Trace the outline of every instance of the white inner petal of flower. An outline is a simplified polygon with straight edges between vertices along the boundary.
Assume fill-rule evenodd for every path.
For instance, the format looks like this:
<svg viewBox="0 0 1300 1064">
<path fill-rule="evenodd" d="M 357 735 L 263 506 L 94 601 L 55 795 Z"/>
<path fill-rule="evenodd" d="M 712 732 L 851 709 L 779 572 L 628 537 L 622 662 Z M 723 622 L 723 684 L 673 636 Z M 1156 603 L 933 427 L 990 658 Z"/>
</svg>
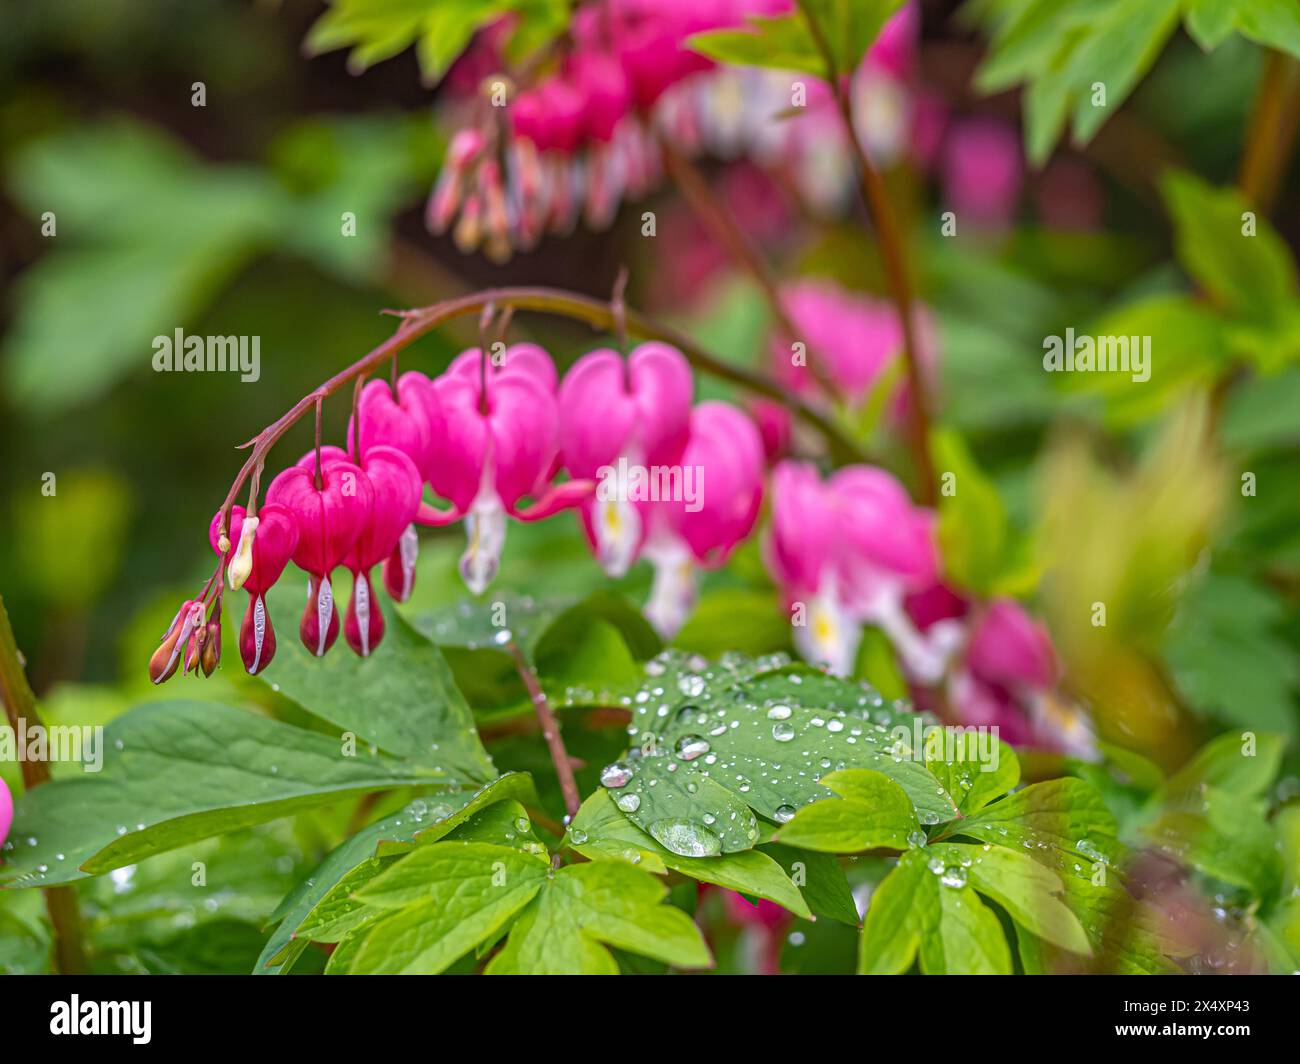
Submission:
<svg viewBox="0 0 1300 1064">
<path fill-rule="evenodd" d="M 239 541 L 235 553 L 232 557 L 227 569 L 227 578 L 231 590 L 239 590 L 251 574 L 253 563 L 253 550 L 256 530 L 259 524 L 259 518 L 246 516 L 242 523 Z"/>
<path fill-rule="evenodd" d="M 850 615 L 836 593 L 834 582 L 830 581 L 808 604 L 804 625 L 794 625 L 793 638 L 796 647 L 805 660 L 815 664 L 824 664 L 836 675 L 849 676 L 853 671 L 863 626 Z"/>
<path fill-rule="evenodd" d="M 401 601 L 405 601 L 409 598 L 412 591 L 419 551 L 419 541 L 415 525 L 411 523 L 403 533 L 399 541 L 399 554 L 402 577 L 402 590 Z"/>
<path fill-rule="evenodd" d="M 693 609 L 697 598 L 696 564 L 686 543 L 676 537 L 660 535 L 647 544 L 644 554 L 654 567 L 654 576 L 650 597 L 643 612 L 646 618 L 663 639 L 669 639 L 678 632 Z"/>
<path fill-rule="evenodd" d="M 263 598 L 260 594 L 254 599 L 253 610 L 254 660 L 249 670 L 250 674 L 256 674 L 260 665 L 266 630 L 266 612 Z"/>
<path fill-rule="evenodd" d="M 598 483 L 593 519 L 598 561 L 609 576 L 616 578 L 624 576 L 635 559 L 641 536 L 642 522 L 640 512 L 631 499 L 628 465 L 621 463 L 611 468 L 611 475 L 601 477 Z"/>
<path fill-rule="evenodd" d="M 359 628 L 359 636 L 361 644 L 363 657 L 368 657 L 370 652 L 369 637 L 370 602 L 369 583 L 364 574 L 358 574 L 355 585 L 355 605 Z"/>
<path fill-rule="evenodd" d="M 495 487 L 491 461 L 485 465 L 479 490 L 465 519 L 467 547 L 460 560 L 460 573 L 472 594 L 482 594 L 497 574 L 506 536 L 506 512 Z"/>
<path fill-rule="evenodd" d="M 315 656 L 322 657 L 326 651 L 329 624 L 333 614 L 333 596 L 331 583 L 327 576 L 321 580 L 316 602 L 318 625 L 318 646 Z"/>
</svg>

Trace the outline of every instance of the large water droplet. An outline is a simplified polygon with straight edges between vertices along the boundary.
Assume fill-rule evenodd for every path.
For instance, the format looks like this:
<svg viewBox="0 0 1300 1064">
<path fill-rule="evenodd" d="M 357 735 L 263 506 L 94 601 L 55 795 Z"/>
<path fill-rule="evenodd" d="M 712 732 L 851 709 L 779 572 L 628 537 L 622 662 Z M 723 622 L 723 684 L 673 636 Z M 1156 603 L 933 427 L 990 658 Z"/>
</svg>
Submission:
<svg viewBox="0 0 1300 1064">
<path fill-rule="evenodd" d="M 641 801 L 640 797 L 634 793 L 629 793 L 621 795 L 616 802 L 619 809 L 627 813 L 635 812 L 640 807 Z"/>
<path fill-rule="evenodd" d="M 785 742 L 792 740 L 795 735 L 795 730 L 793 726 L 784 722 L 779 722 L 773 725 L 772 732 L 773 737 L 776 741 Z"/>
<path fill-rule="evenodd" d="M 775 820 L 780 823 L 786 823 L 793 819 L 796 813 L 796 809 L 788 804 L 783 804 L 775 810 L 774 815 Z"/>
<path fill-rule="evenodd" d="M 792 711 L 790 707 L 786 705 L 774 705 L 767 712 L 768 719 L 775 720 L 786 720 L 790 718 Z"/>
<path fill-rule="evenodd" d="M 678 740 L 676 747 L 676 753 L 679 758 L 685 761 L 690 761 L 710 751 L 710 745 L 708 741 L 697 735 L 687 735 Z"/>
<path fill-rule="evenodd" d="M 625 764 L 621 762 L 615 762 L 603 768 L 600 775 L 600 781 L 606 788 L 615 789 L 625 787 L 632 777 L 631 769 Z"/>
<path fill-rule="evenodd" d="M 722 846 L 720 838 L 703 826 L 683 818 L 671 818 L 657 821 L 650 825 L 649 830 L 651 834 L 659 843 L 672 852 L 683 856 L 696 857 L 716 856 L 721 853 Z"/>
</svg>

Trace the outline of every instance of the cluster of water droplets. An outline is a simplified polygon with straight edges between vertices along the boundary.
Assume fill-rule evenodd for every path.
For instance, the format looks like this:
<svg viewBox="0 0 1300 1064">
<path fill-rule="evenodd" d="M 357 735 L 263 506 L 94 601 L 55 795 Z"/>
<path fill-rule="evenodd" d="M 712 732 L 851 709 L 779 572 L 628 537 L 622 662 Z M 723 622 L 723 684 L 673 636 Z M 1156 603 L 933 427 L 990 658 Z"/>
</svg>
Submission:
<svg viewBox="0 0 1300 1064">
<path fill-rule="evenodd" d="M 669 650 L 646 664 L 647 682 L 624 701 L 633 714 L 628 730 L 632 743 L 627 757 L 604 768 L 600 779 L 622 811 L 674 854 L 697 857 L 749 849 L 763 838 L 755 811 L 776 825 L 790 821 L 801 807 L 831 794 L 818 783 L 823 775 L 841 769 L 910 758 L 911 748 L 899 749 L 891 730 L 908 709 L 900 704 L 889 705 L 873 688 L 794 668 L 785 654 L 753 659 L 732 653 L 715 662 Z"/>
</svg>

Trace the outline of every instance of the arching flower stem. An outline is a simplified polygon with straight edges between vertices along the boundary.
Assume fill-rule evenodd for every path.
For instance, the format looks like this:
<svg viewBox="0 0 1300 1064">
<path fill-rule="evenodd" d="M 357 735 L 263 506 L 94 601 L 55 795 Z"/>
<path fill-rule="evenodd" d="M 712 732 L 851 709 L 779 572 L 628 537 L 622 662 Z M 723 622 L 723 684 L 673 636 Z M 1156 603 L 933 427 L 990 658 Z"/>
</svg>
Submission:
<svg viewBox="0 0 1300 1064">
<path fill-rule="evenodd" d="M 587 323 L 595 329 L 609 331 L 619 326 L 610 304 L 585 296 L 547 287 L 507 287 L 478 292 L 422 308 L 397 312 L 402 322 L 391 337 L 303 397 L 283 415 L 241 446 L 252 451 L 237 475 L 221 507 L 221 532 L 228 533 L 230 510 L 240 490 L 260 466 L 275 443 L 313 407 L 359 377 L 370 373 L 401 351 L 449 320 L 483 312 L 487 306 L 548 313 Z M 717 358 L 675 330 L 657 324 L 625 307 L 621 318 L 628 333 L 649 340 L 657 340 L 677 347 L 696 369 L 766 397 L 785 403 L 793 413 L 825 436 L 842 453 L 856 461 L 868 461 L 861 448 L 820 412 L 789 393 L 771 378 Z"/>
</svg>

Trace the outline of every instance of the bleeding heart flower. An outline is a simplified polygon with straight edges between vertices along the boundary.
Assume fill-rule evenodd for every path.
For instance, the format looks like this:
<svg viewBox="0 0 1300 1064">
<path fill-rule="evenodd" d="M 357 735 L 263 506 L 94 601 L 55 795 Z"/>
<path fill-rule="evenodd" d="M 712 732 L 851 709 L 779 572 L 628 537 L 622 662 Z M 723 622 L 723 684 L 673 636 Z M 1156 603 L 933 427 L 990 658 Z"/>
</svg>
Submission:
<svg viewBox="0 0 1300 1064">
<path fill-rule="evenodd" d="M 347 459 L 346 453 L 337 448 L 321 448 L 320 488 L 316 483 L 316 453 L 310 451 L 298 464 L 279 473 L 266 492 L 267 502 L 284 506 L 293 516 L 300 536 L 291 560 L 309 574 L 309 597 L 300 624 L 300 638 L 311 653 L 322 657 L 337 637 L 339 625 L 329 573 L 341 564 L 364 529 L 373 506 L 373 491 L 366 473 Z"/>
<path fill-rule="evenodd" d="M 12 797 L 4 780 L 0 778 L 0 847 L 5 843 L 13 818 L 13 802 Z"/>
<path fill-rule="evenodd" d="M 1017 602 L 1003 598 L 989 601 L 971 634 L 966 657 L 967 665 L 981 678 L 1014 690 L 1019 687 L 1049 688 L 1055 684 L 1057 670 L 1055 656 L 1050 637 L 1045 626 L 1033 620 Z"/>
<path fill-rule="evenodd" d="M 225 554 L 231 590 L 245 589 L 250 596 L 241 626 L 239 642 L 241 658 L 249 674 L 257 674 L 269 664 L 276 650 L 276 637 L 264 599 L 265 593 L 281 576 L 298 544 L 299 534 L 296 521 L 290 509 L 274 503 L 265 503 L 254 518 L 247 517 L 245 509 L 238 505 L 231 507 L 229 534 L 230 550 Z M 210 524 L 209 539 L 214 551 L 220 553 L 219 535 L 220 515 L 219 510 Z"/>
<path fill-rule="evenodd" d="M 630 469 L 652 478 L 657 470 L 677 465 L 689 437 L 693 383 L 689 364 L 678 350 L 662 343 L 646 343 L 633 350 L 626 361 L 616 352 L 605 348 L 580 357 L 566 375 L 559 391 L 560 443 L 564 464 L 575 478 L 598 480 L 595 497 L 582 508 L 583 523 L 602 566 L 611 577 L 623 576 L 639 552 L 644 538 L 643 511 L 648 500 L 628 482 Z"/>
<path fill-rule="evenodd" d="M 460 564 L 461 575 L 472 592 L 481 594 L 496 574 L 505 539 L 507 516 L 530 522 L 582 502 L 595 487 L 589 481 L 571 481 L 554 487 L 550 482 L 558 467 L 558 418 L 555 369 L 548 355 L 534 344 L 519 344 L 506 348 L 499 367 L 476 349 L 462 353 L 434 384 L 447 419 L 447 429 L 430 480 L 435 491 L 453 502 L 452 512 L 436 519 L 440 524 L 465 515 L 468 545 Z M 532 505 L 521 505 L 527 495 L 536 498 Z M 417 520 L 429 524 L 425 508 Z"/>
<path fill-rule="evenodd" d="M 695 407 L 690 418 L 690 439 L 683 453 L 678 481 L 682 488 L 677 498 L 652 504 L 649 514 L 649 529 L 643 554 L 654 564 L 655 577 L 645 615 L 665 639 L 678 631 L 695 604 L 697 567 L 713 568 L 724 563 L 736 545 L 751 533 L 763 498 L 763 445 L 757 429 L 745 413 L 726 403 L 710 400 Z"/>
<path fill-rule="evenodd" d="M 418 371 L 408 371 L 398 378 L 396 399 L 387 381 L 371 380 L 363 388 L 357 404 L 360 421 L 360 440 L 356 436 L 354 418 L 349 417 L 347 437 L 349 457 L 355 462 L 358 452 L 363 455 L 372 447 L 379 445 L 395 447 L 409 456 L 424 480 L 428 479 L 437 454 L 437 443 L 445 433 L 445 420 L 432 380 Z"/>
<path fill-rule="evenodd" d="M 903 333 L 897 313 L 892 304 L 850 293 L 831 281 L 802 281 L 783 289 L 782 298 L 797 335 L 794 339 L 774 336 L 772 348 L 776 376 L 798 395 L 811 396 L 817 393 L 805 359 L 820 358 L 825 371 L 840 393 L 836 396 L 856 408 L 869 399 L 885 373 L 903 354 Z M 932 377 L 937 365 L 937 333 L 929 313 L 919 306 L 914 312 L 914 330 L 923 376 Z M 899 372 L 900 383 L 893 387 L 887 410 L 896 422 L 905 419 L 908 409 L 908 385 Z M 793 342 L 804 344 L 803 350 L 790 347 Z"/>
<path fill-rule="evenodd" d="M 861 624 L 850 612 L 843 599 L 845 540 L 843 533 L 843 514 L 833 491 L 823 482 L 812 463 L 785 461 L 776 466 L 772 476 L 771 533 L 767 545 L 769 564 L 784 593 L 793 624 L 793 637 L 797 649 L 806 660 L 824 663 L 837 675 L 851 674 L 861 636 Z"/>
<path fill-rule="evenodd" d="M 1019 136 L 1012 126 L 1000 120 L 989 118 L 973 118 L 956 123 L 950 132 L 943 153 L 944 202 L 956 213 L 959 220 L 979 229 L 1004 230 L 1010 222 L 1018 201 L 1023 177 L 1023 165 Z"/>
<path fill-rule="evenodd" d="M 360 420 L 359 452 L 365 454 L 375 445 L 391 446 L 403 452 L 413 461 L 423 482 L 431 479 L 446 432 L 446 419 L 432 381 L 422 373 L 409 370 L 398 379 L 396 401 L 388 384 L 379 380 L 369 382 L 363 389 L 358 405 Z M 396 601 L 405 602 L 413 592 L 419 539 L 413 521 L 407 527 L 385 561 L 383 576 L 386 589 Z M 348 429 L 349 457 L 355 462 L 358 449 L 354 423 L 350 418 Z M 429 506 L 422 510 L 429 524 L 442 523 L 444 516 Z"/>
<path fill-rule="evenodd" d="M 381 640 L 384 632 L 383 612 L 375 607 L 369 573 L 373 566 L 399 552 L 401 540 L 411 526 L 420 504 L 422 481 L 415 464 L 408 455 L 396 448 L 380 445 L 365 451 L 361 466 L 372 488 L 373 500 L 369 518 L 343 563 L 354 575 L 353 591 L 344 624 L 345 637 L 353 650 L 362 657 L 368 656 Z"/>
<path fill-rule="evenodd" d="M 823 484 L 809 463 L 783 462 L 773 475 L 772 534 L 769 551 L 770 562 L 792 608 L 795 642 L 803 655 L 842 674 L 852 672 L 863 623 L 877 624 L 890 638 L 908 674 L 925 684 L 941 677 L 947 657 L 919 633 L 903 607 L 906 595 L 935 583 L 938 565 L 931 514 L 913 506 L 903 487 L 888 472 L 864 466 L 845 467 Z"/>
</svg>

